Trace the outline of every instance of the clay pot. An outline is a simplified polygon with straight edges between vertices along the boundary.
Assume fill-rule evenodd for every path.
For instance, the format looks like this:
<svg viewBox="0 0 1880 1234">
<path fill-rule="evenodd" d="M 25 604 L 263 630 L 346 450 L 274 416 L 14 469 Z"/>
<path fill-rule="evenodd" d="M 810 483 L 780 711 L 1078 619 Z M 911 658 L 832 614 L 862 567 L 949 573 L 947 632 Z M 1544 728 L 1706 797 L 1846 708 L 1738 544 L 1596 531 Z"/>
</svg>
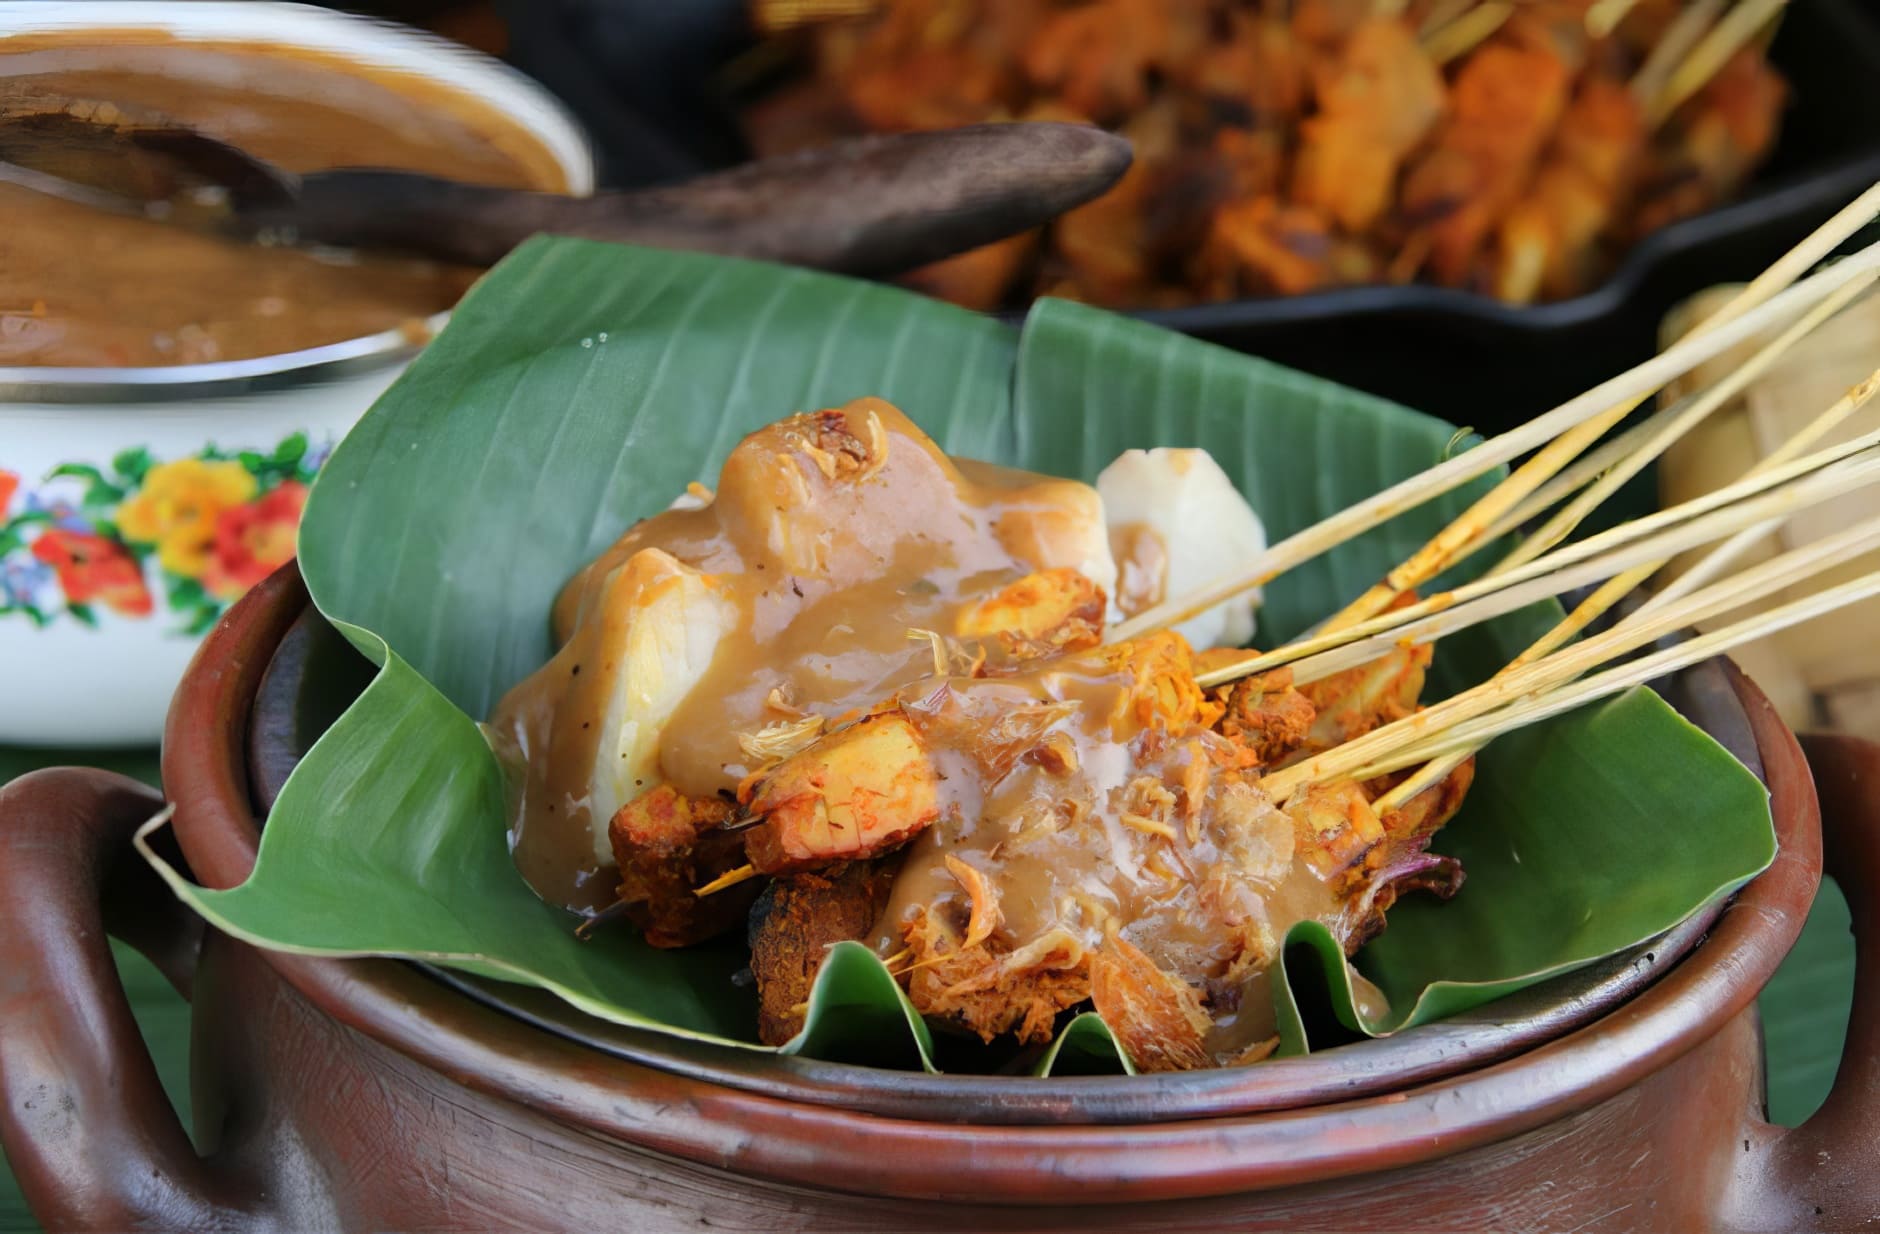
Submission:
<svg viewBox="0 0 1880 1234">
<path fill-rule="evenodd" d="M 1829 737 L 1809 742 L 1827 816 L 1828 857 L 1854 908 L 1861 970 L 1846 1059 L 1828 1104 L 1801 1129 L 1765 1124 L 1755 997 L 1796 938 L 1818 882 L 1822 851 L 1816 792 L 1800 747 L 1751 683 L 1735 683 L 1771 790 L 1781 849 L 1775 865 L 1728 904 L 1701 943 L 1601 1015 L 1498 1060 L 1455 1031 L 1421 1039 L 1465 1058 L 1462 1071 L 1366 1094 L 1373 1059 L 1428 1046 L 1373 1042 L 1225 1075 L 1043 1081 L 891 1077 L 846 1099 L 824 1072 L 675 1054 L 653 1067 L 488 1005 L 406 963 L 288 957 L 201 933 L 129 848 L 129 836 L 160 804 L 148 790 L 108 773 L 62 769 L 29 775 L 0 792 L 1 1137 L 34 1212 L 51 1227 L 85 1229 L 632 1229 L 999 1230 L 1047 1228 L 1796 1230 L 1848 1228 L 1880 1213 L 1880 881 L 1880 747 Z M 164 772 L 183 855 L 204 884 L 230 887 L 249 873 L 258 837 L 247 759 L 251 707 L 269 661 L 306 602 L 291 570 L 258 587 L 209 637 L 177 696 L 165 741 Z M 196 1150 L 167 1104 L 117 983 L 101 925 L 144 947 L 193 999 Z M 1196 1086 L 1220 1099 L 1197 1111 Z"/>
</svg>

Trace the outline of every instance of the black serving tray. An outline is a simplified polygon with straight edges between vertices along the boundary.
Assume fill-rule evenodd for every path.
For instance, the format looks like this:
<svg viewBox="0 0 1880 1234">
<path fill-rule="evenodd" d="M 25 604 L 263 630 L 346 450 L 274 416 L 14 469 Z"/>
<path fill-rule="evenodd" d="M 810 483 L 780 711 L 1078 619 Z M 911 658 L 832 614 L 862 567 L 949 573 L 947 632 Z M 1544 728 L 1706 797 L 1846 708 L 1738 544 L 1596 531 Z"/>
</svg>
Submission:
<svg viewBox="0 0 1880 1234">
<path fill-rule="evenodd" d="M 1296 297 L 1240 300 L 1138 314 L 1170 328 L 1362 388 L 1488 433 L 1509 427 L 1654 354 L 1661 319 L 1682 298 L 1718 282 L 1748 279 L 1880 177 L 1880 9 L 1874 0 L 1793 0 L 1770 53 L 1793 86 L 1778 149 L 1742 198 L 1720 209 L 1661 230 L 1636 248 L 1610 280 L 1585 296 L 1542 306 L 1509 307 L 1481 295 L 1423 286 L 1354 288 Z M 507 5 L 512 32 L 511 59 L 565 97 L 597 136 L 605 180 L 620 184 L 645 183 L 694 173 L 741 158 L 733 108 L 717 69 L 749 46 L 742 0 L 538 0 Z"/>
</svg>

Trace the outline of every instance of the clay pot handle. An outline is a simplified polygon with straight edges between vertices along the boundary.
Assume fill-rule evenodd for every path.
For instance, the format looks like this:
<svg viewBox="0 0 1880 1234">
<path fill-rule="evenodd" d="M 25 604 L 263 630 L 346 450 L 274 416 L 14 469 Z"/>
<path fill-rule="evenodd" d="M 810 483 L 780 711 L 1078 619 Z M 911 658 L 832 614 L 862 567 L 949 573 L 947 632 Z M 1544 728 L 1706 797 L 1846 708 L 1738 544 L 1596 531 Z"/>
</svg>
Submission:
<svg viewBox="0 0 1880 1234">
<path fill-rule="evenodd" d="M 1880 1035 L 1880 744 L 1845 736 L 1815 735 L 1800 739 L 1816 779 L 1823 823 L 1825 870 L 1838 880 L 1849 902 L 1856 945 L 1855 995 L 1842 1060 L 1830 1095 L 1812 1118 L 1791 1132 L 1767 1131 L 1776 1138 L 1745 1227 L 1766 1230 L 1833 1230 L 1863 1227 L 1880 1213 Z"/>
<path fill-rule="evenodd" d="M 135 780 L 98 770 L 59 768 L 29 774 L 0 789 L 0 1024 L 0 1140 L 34 1215 L 49 1229 L 237 1229 L 262 1222 L 252 1205 L 236 1199 L 241 1188 L 199 1157 L 163 1089 L 120 984 L 107 939 L 107 930 L 140 947 L 186 995 L 203 924 L 177 902 L 131 845 L 131 834 L 161 808 L 161 798 Z"/>
</svg>

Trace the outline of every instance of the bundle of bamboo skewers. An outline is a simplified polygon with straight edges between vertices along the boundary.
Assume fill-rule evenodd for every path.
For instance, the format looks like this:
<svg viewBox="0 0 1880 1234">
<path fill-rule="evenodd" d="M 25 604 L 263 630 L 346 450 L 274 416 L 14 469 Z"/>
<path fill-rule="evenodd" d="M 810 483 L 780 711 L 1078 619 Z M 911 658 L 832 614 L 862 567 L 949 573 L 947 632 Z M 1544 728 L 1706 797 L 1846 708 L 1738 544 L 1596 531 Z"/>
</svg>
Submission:
<svg viewBox="0 0 1880 1234">
<path fill-rule="evenodd" d="M 1868 374 L 1880 337 L 1880 298 L 1867 297 L 1812 334 L 1719 413 L 1680 439 L 1666 454 L 1657 476 L 1660 501 L 1672 505 L 1725 484 L 1804 425 L 1816 409 Z M 1796 730 L 1823 727 L 1880 740 L 1880 646 L 1875 643 L 1870 616 L 1854 610 L 1739 647 L 1733 654 L 1771 700 L 1786 723 Z M 1833 533 L 1853 523 L 1880 515 L 1880 491 L 1864 490 L 1826 501 L 1792 518 L 1743 557 L 1748 565 Z M 1687 326 L 1733 294 L 1735 286 L 1713 287 L 1675 311 L 1662 326 L 1662 346 L 1675 343 Z M 1837 582 L 1880 564 L 1880 553 L 1847 560 L 1828 578 Z M 1715 371 L 1695 370 L 1679 383 L 1689 389 L 1703 384 L 1740 359 L 1740 354 L 1718 358 Z M 1857 434 L 1863 426 L 1856 420 L 1822 439 L 1826 445 Z M 1673 575 L 1686 563 L 1682 559 L 1668 569 Z M 1765 340 L 1758 339 L 1738 350 L 1743 353 Z"/>
<path fill-rule="evenodd" d="M 1590 584 L 1601 584 L 1557 625 L 1485 683 L 1264 776 L 1259 785 L 1276 802 L 1309 788 L 1417 768 L 1372 804 L 1381 815 L 1435 786 L 1495 737 L 1685 668 L 1747 642 L 1880 595 L 1880 570 L 1797 596 L 1796 587 L 1851 558 L 1880 548 L 1880 519 L 1861 520 L 1837 533 L 1731 574 L 1732 567 L 1773 529 L 1809 507 L 1880 481 L 1880 427 L 1822 449 L 1814 448 L 1880 393 L 1880 365 L 1729 486 L 1584 539 L 1567 542 L 1582 519 L 1683 435 L 1730 401 L 1799 341 L 1867 294 L 1880 278 L 1880 243 L 1810 273 L 1880 212 L 1878 183 L 1818 229 L 1664 353 L 1501 436 L 1495 437 L 1274 544 L 1241 574 L 1153 606 L 1107 632 L 1114 643 L 1162 630 L 1270 581 L 1328 550 L 1527 453 L 1531 456 L 1377 584 L 1301 639 L 1200 673 L 1196 683 L 1208 688 L 1284 667 L 1295 685 L 1317 680 Z M 1708 383 L 1599 444 L 1647 399 L 1681 375 L 1766 334 L 1768 340 Z M 1419 599 L 1409 593 L 1542 515 L 1547 517 L 1478 580 Z M 1572 641 L 1676 558 L 1697 551 L 1699 559 L 1610 630 Z M 1791 598 L 1671 647 L 1627 661 L 1623 658 L 1694 624 L 1730 616 L 1786 591 Z M 757 876 L 746 864 L 696 889 L 705 896 Z"/>
<path fill-rule="evenodd" d="M 1270 776 L 1262 784 L 1278 800 L 1313 782 L 1365 778 L 1423 765 L 1375 805 L 1401 807 L 1495 737 L 1880 593 L 1880 572 L 1868 573 L 1736 620 L 1679 646 L 1584 677 L 1674 631 L 1741 611 L 1880 545 L 1880 520 L 1868 520 L 1732 575 L 1731 568 L 1751 547 L 1797 512 L 1880 479 L 1880 429 L 1811 451 L 1880 391 L 1880 367 L 1809 421 L 1733 485 L 1563 547 L 1584 517 L 1683 435 L 1740 393 L 1801 340 L 1866 294 L 1880 276 L 1880 244 L 1801 278 L 1880 213 L 1878 184 L 1816 231 L 1666 353 L 1525 424 L 1276 544 L 1242 575 L 1157 606 L 1116 627 L 1111 639 L 1129 638 L 1176 622 L 1268 581 L 1336 545 L 1533 449 L 1531 457 L 1383 580 L 1306 637 L 1201 676 L 1204 687 L 1289 665 L 1295 682 L 1314 680 L 1385 655 L 1406 640 L 1422 644 L 1546 597 L 1605 580 L 1560 623 L 1488 682 Z M 1717 378 L 1601 444 L 1597 443 L 1669 380 L 1772 329 L 1774 336 Z M 1399 597 L 1551 510 L 1555 511 L 1478 581 L 1404 605 Z M 1606 633 L 1567 644 L 1677 556 L 1708 547 L 1698 561 Z"/>
</svg>

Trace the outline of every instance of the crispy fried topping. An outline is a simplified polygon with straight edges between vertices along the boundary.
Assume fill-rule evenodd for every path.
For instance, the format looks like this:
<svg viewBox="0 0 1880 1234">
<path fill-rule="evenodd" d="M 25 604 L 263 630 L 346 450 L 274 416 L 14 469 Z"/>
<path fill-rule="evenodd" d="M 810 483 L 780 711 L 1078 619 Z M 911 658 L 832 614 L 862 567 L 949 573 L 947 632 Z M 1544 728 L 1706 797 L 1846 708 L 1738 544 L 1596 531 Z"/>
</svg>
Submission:
<svg viewBox="0 0 1880 1234">
<path fill-rule="evenodd" d="M 1205 1045 L 1212 1024 L 1198 990 L 1159 968 L 1148 956 L 1114 931 L 1089 959 L 1091 996 L 1095 1007 L 1139 1072 L 1155 1072 L 1199 1069 L 1215 1064 Z"/>
</svg>

